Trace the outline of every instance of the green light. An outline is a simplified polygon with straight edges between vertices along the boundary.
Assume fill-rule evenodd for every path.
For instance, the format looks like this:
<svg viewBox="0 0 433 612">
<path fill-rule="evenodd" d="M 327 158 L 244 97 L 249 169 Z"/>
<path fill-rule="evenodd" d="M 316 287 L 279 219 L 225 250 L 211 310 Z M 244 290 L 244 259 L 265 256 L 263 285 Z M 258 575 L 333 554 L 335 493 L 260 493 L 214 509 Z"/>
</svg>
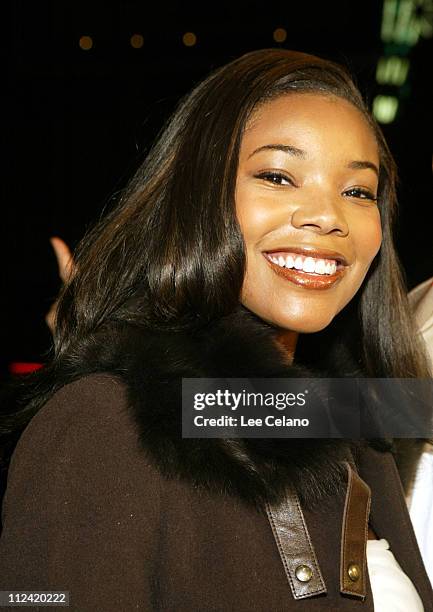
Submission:
<svg viewBox="0 0 433 612">
<path fill-rule="evenodd" d="M 420 25 L 420 35 L 426 38 L 432 37 L 433 33 L 433 0 L 417 0 L 416 4 L 422 7 L 422 11 L 419 13 L 418 21 Z"/>
<path fill-rule="evenodd" d="M 394 41 L 398 43 L 405 43 L 411 45 L 410 41 L 412 37 L 413 32 L 410 27 L 412 20 L 412 14 L 414 9 L 413 0 L 401 0 L 399 7 L 397 18 L 393 35 Z"/>
<path fill-rule="evenodd" d="M 407 35 L 407 41 L 410 46 L 415 46 L 419 39 L 421 34 L 422 28 L 421 20 L 413 16 L 408 27 L 406 37 Z"/>
<path fill-rule="evenodd" d="M 374 98 L 373 103 L 373 113 L 375 117 L 380 123 L 384 124 L 388 124 L 392 122 L 395 118 L 397 113 L 398 107 L 398 98 L 391 96 L 387 96 L 379 95 Z"/>
<path fill-rule="evenodd" d="M 379 84 L 383 85 L 387 84 L 399 87 L 404 83 L 407 77 L 410 62 L 407 58 L 396 56 L 391 56 L 387 57 L 381 57 L 379 60 L 376 71 L 376 79 Z"/>
<path fill-rule="evenodd" d="M 407 45 L 409 47 L 416 45 L 420 37 L 431 37 L 433 34 L 433 0 L 384 0 L 383 7 L 381 31 L 381 38 L 383 42 Z"/>
<path fill-rule="evenodd" d="M 396 18 L 398 10 L 397 0 L 384 0 L 383 7 L 383 11 L 381 33 L 381 39 L 385 42 L 391 42 L 393 39 L 394 25 Z"/>
</svg>

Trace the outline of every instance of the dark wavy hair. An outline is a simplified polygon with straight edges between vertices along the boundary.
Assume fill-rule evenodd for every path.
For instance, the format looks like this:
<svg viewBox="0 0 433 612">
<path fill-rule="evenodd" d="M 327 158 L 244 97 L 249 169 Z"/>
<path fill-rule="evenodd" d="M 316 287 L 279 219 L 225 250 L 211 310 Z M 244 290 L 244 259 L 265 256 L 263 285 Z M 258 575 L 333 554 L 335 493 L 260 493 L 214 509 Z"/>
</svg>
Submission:
<svg viewBox="0 0 433 612">
<path fill-rule="evenodd" d="M 25 382 L 20 407 L 3 416 L 2 433 L 22 429 L 43 403 L 68 379 L 74 378 L 79 370 L 72 357 L 76 346 L 103 336 L 108 325 L 125 324 L 169 330 L 193 330 L 231 312 L 237 307 L 245 272 L 245 248 L 235 210 L 235 188 L 240 144 L 247 121 L 257 107 L 278 96 L 301 92 L 314 92 L 344 98 L 362 113 L 376 138 L 380 154 L 379 200 L 383 238 L 382 245 L 358 294 L 324 331 L 301 339 L 298 359 L 313 359 L 323 367 L 331 363 L 343 346 L 368 377 L 430 377 L 427 359 L 416 332 L 407 299 L 403 276 L 392 238 L 396 209 L 396 167 L 382 133 L 345 68 L 333 62 L 303 53 L 281 49 L 264 49 L 249 53 L 216 70 L 183 99 L 114 208 L 84 237 L 75 254 L 76 271 L 60 295 L 53 358 L 49 365 Z"/>
</svg>

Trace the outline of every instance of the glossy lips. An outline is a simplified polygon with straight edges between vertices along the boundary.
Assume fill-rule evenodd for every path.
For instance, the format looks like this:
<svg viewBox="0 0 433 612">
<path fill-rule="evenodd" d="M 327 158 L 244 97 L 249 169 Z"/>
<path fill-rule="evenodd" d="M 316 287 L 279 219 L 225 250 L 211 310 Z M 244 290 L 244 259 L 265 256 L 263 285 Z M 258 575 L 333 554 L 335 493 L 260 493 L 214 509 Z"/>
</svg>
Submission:
<svg viewBox="0 0 433 612">
<path fill-rule="evenodd" d="M 341 280 L 345 273 L 347 268 L 347 261 L 341 254 L 331 251 L 317 251 L 316 249 L 295 247 L 286 249 L 278 248 L 271 251 L 263 252 L 264 256 L 274 272 L 283 278 L 307 289 L 327 289 L 333 286 Z M 331 274 L 320 274 L 313 272 L 307 272 L 293 268 L 282 267 L 272 261 L 269 256 L 280 252 L 293 253 L 298 253 L 304 257 L 313 257 L 317 259 L 334 259 L 337 264 L 337 268 L 335 272 Z"/>
</svg>

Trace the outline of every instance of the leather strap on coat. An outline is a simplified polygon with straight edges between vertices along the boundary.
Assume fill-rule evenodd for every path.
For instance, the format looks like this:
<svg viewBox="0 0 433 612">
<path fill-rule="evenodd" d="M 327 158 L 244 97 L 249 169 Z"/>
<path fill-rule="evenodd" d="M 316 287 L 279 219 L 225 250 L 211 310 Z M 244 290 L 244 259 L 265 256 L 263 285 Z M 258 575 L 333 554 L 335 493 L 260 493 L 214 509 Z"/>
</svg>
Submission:
<svg viewBox="0 0 433 612">
<path fill-rule="evenodd" d="M 352 468 L 350 464 L 346 462 L 348 473 L 348 481 L 343 518 L 341 541 L 340 572 L 340 592 L 365 599 L 367 592 L 367 571 L 366 548 L 368 536 L 368 525 L 371 501 L 371 492 L 369 487 Z"/>
<path fill-rule="evenodd" d="M 294 599 L 302 599 L 327 592 L 325 584 L 309 534 L 298 497 L 295 491 L 291 491 L 284 501 L 276 506 L 266 505 L 266 510 L 285 571 Z"/>
<path fill-rule="evenodd" d="M 266 511 L 292 593 L 294 599 L 302 599 L 326 593 L 327 590 L 307 527 L 298 496 L 294 490 L 290 490 L 283 502 L 277 505 L 266 504 Z M 370 488 L 359 476 L 348 462 L 345 461 L 348 473 L 348 481 L 342 526 L 340 565 L 340 593 L 365 599 L 367 592 L 367 575 L 366 544 L 368 536 L 368 523 L 371 499 Z"/>
</svg>

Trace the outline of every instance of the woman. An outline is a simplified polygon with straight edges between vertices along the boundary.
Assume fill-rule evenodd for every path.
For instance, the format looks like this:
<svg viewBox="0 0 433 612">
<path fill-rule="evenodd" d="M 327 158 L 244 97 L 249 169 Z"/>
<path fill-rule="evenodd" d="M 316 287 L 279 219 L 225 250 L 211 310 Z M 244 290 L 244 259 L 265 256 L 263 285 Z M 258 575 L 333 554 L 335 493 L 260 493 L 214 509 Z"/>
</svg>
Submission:
<svg viewBox="0 0 433 612">
<path fill-rule="evenodd" d="M 36 377 L 21 409 L 4 427 L 26 427 L 12 458 L 3 511 L 4 526 L 0 548 L 2 589 L 69 590 L 72 610 L 242 610 L 433 610 L 433 597 L 410 522 L 394 457 L 408 487 L 414 464 L 387 439 L 371 443 L 334 439 L 183 439 L 181 432 L 181 378 L 335 376 L 428 377 L 426 358 L 415 337 L 391 236 L 395 205 L 395 166 L 382 136 L 346 72 L 335 64 L 309 55 L 283 50 L 260 50 L 244 56 L 213 73 L 183 101 L 116 207 L 84 240 L 77 255 L 77 268 L 59 303 L 55 358 L 51 366 Z M 376 553 L 385 557 L 392 585 L 381 591 L 382 570 L 373 567 Z"/>
</svg>

